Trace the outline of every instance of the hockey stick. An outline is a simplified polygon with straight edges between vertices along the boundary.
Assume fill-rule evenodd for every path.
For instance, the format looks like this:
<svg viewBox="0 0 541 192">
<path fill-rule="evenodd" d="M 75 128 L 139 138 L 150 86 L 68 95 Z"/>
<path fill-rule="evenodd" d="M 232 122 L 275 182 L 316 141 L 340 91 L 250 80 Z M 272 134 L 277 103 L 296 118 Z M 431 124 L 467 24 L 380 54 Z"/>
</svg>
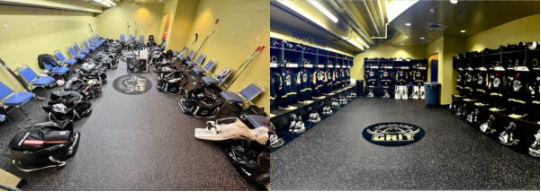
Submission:
<svg viewBox="0 0 541 192">
<path fill-rule="evenodd" d="M 228 90 L 231 86 L 237 79 L 239 77 L 240 77 L 244 70 L 248 68 L 247 65 L 248 67 L 263 50 L 264 50 L 265 46 L 261 46 L 257 48 L 254 53 L 247 58 L 235 72 L 234 70 L 235 76 L 234 77 L 227 86 L 225 90 Z"/>
<path fill-rule="evenodd" d="M 186 52 L 188 52 L 188 50 L 190 50 L 193 44 L 197 42 L 198 38 L 198 33 L 195 33 L 195 38 L 193 42 L 189 45 L 187 49 L 183 49 L 178 55 L 172 62 L 176 61 L 177 60 L 181 59 L 182 55 Z"/>
<path fill-rule="evenodd" d="M 23 80 L 20 77 L 20 76 L 15 73 L 0 57 L 0 63 L 11 75 L 15 77 L 20 84 L 29 92 L 33 92 L 27 87 L 27 83 Z"/>
<path fill-rule="evenodd" d="M 90 29 L 93 36 L 95 35 L 92 27 L 90 23 L 88 25 Z"/>
<path fill-rule="evenodd" d="M 196 55 L 198 55 L 199 52 L 205 44 L 209 37 L 214 34 L 216 25 L 219 23 L 219 19 L 216 19 L 214 29 L 206 36 L 204 40 L 199 47 L 199 48 L 195 54 Z"/>
</svg>

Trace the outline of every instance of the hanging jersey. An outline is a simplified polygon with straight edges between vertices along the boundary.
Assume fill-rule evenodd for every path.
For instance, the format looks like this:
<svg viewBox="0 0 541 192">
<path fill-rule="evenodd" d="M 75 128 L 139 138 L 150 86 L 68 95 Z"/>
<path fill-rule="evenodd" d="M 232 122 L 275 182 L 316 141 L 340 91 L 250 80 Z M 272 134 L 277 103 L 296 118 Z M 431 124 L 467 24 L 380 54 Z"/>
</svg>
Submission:
<svg viewBox="0 0 541 192">
<path fill-rule="evenodd" d="M 297 88 L 299 96 L 299 100 L 307 100 L 311 98 L 312 88 L 311 84 L 311 80 L 310 73 L 305 69 L 300 69 L 300 70 L 297 74 Z"/>
<path fill-rule="evenodd" d="M 375 87 L 376 87 L 377 80 L 375 72 L 371 69 L 370 68 L 367 74 L 364 75 L 366 75 L 365 79 L 367 79 L 367 86 L 372 88 Z"/>
<path fill-rule="evenodd" d="M 326 85 L 325 92 L 323 93 L 328 93 L 332 92 L 333 86 L 333 75 L 330 69 L 327 69 L 326 73 L 325 74 Z"/>
<path fill-rule="evenodd" d="M 540 75 L 539 71 L 534 71 L 536 75 L 534 76 L 532 81 L 530 83 L 529 89 L 530 95 L 532 99 L 532 104 L 539 105 L 540 105 Z"/>
<path fill-rule="evenodd" d="M 489 74 L 489 87 L 488 87 L 490 94 L 491 97 L 503 97 L 503 83 L 502 74 L 497 72 L 495 73 L 493 73 Z"/>
<path fill-rule="evenodd" d="M 475 86 L 476 92 L 478 95 L 482 95 L 486 94 L 487 90 L 486 75 L 486 73 L 481 71 L 480 71 L 476 74 L 475 81 Z"/>
<path fill-rule="evenodd" d="M 339 70 L 341 69 L 335 69 L 333 72 L 333 78 L 334 76 L 333 80 L 334 82 L 333 87 L 334 89 L 332 90 L 336 90 L 340 89 L 341 85 L 341 81 L 340 72 Z"/>
<path fill-rule="evenodd" d="M 470 71 L 468 71 L 464 73 L 465 81 L 463 89 L 469 91 L 469 92 L 473 92 L 474 90 L 473 91 L 474 78 L 474 74 Z"/>
<path fill-rule="evenodd" d="M 408 82 L 408 76 L 407 72 L 406 72 L 403 70 L 399 70 L 396 75 L 396 80 L 398 85 L 402 86 L 407 84 Z"/>
<path fill-rule="evenodd" d="M 417 85 L 421 85 L 426 81 L 425 72 L 426 71 L 416 70 L 418 71 L 414 71 L 415 75 L 414 77 L 414 81 Z"/>
<path fill-rule="evenodd" d="M 525 104 L 527 104 L 529 99 L 527 95 L 526 80 L 525 82 L 527 75 L 524 73 L 519 72 L 515 72 L 507 76 L 507 81 L 506 81 L 508 93 L 508 101 L 512 103 Z"/>
<path fill-rule="evenodd" d="M 270 70 L 270 78 L 271 76 L 270 81 L 271 81 L 270 84 L 270 104 L 271 106 L 275 104 L 274 103 L 276 98 L 275 88 L 274 90 L 275 79 L 273 75 L 272 74 L 272 70 Z"/>
<path fill-rule="evenodd" d="M 388 88 L 390 87 L 392 82 L 390 72 L 384 69 L 384 70 L 381 71 L 380 76 L 381 86 L 384 88 Z"/>
<path fill-rule="evenodd" d="M 285 68 L 281 68 L 280 71 L 279 75 L 280 79 L 280 89 L 279 94 L 283 100 L 284 99 L 288 104 L 293 104 L 296 100 L 296 85 L 294 81 L 295 81 L 293 74 L 293 72 L 289 69 Z"/>
</svg>

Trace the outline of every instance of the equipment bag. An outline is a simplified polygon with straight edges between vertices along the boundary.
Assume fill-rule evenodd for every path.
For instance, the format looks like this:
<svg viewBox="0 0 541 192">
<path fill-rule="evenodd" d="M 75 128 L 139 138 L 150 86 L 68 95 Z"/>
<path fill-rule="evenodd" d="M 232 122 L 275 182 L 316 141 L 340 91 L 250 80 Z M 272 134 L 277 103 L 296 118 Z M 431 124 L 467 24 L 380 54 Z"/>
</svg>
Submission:
<svg viewBox="0 0 541 192">
<path fill-rule="evenodd" d="M 44 65 L 44 63 L 47 63 L 55 66 L 56 67 L 61 67 L 61 66 L 58 61 L 57 61 L 53 55 L 47 54 L 40 54 L 38 57 L 38 64 L 41 69 L 46 69 Z"/>
</svg>

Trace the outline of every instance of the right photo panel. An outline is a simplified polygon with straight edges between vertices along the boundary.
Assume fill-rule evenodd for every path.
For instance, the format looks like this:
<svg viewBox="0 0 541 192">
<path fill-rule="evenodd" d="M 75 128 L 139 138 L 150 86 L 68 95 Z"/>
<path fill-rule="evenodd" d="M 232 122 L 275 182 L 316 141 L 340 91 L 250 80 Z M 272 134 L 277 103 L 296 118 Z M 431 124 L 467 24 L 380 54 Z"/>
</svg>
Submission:
<svg viewBox="0 0 541 192">
<path fill-rule="evenodd" d="M 395 190 L 540 190 L 539 138 L 540 134 L 540 73 L 539 69 L 540 41 L 540 1 L 472 1 L 452 0 L 430 1 L 404 0 L 270 0 L 270 130 L 269 134 L 271 174 L 270 190 L 287 191 L 310 190 L 386 191 Z"/>
</svg>

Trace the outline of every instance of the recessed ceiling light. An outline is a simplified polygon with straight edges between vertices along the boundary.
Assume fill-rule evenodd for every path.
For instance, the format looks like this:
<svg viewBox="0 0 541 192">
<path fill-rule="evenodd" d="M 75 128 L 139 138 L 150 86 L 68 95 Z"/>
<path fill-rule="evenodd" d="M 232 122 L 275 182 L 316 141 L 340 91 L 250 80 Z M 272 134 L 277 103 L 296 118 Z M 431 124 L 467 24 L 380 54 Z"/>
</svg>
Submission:
<svg viewBox="0 0 541 192">
<path fill-rule="evenodd" d="M 405 23 L 406 26 L 411 26 L 411 23 Z"/>
<path fill-rule="evenodd" d="M 457 4 L 458 2 L 458 0 L 451 0 L 449 1 L 453 4 Z"/>
<path fill-rule="evenodd" d="M 403 45 L 405 44 L 400 44 Z"/>
<path fill-rule="evenodd" d="M 421 37 L 419 38 L 424 40 L 425 38 L 426 37 Z"/>
<path fill-rule="evenodd" d="M 463 33 L 467 32 L 464 30 L 459 31 L 462 33 Z"/>
</svg>

